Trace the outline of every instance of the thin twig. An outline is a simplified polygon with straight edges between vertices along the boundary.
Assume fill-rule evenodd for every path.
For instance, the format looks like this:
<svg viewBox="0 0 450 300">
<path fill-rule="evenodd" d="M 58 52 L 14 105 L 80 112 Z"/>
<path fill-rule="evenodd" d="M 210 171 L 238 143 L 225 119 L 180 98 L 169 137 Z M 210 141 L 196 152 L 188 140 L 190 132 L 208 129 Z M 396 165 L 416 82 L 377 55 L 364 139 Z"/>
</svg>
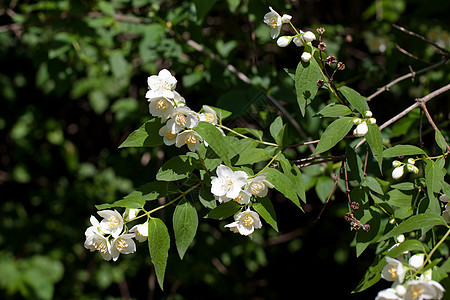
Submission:
<svg viewBox="0 0 450 300">
<path fill-rule="evenodd" d="M 421 108 L 425 114 L 430 124 L 434 129 L 435 131 L 440 133 L 442 134 L 439 129 L 434 122 L 432 118 L 427 109 L 426 104 L 418 99 L 417 101 L 418 101 Z M 446 146 L 447 150 L 447 152 L 450 152 L 450 148 L 449 144 L 445 141 Z"/>
<path fill-rule="evenodd" d="M 331 198 L 331 197 L 334 193 L 334 191 L 340 178 L 340 173 L 341 175 L 342 168 L 345 164 L 345 161 L 341 166 L 338 173 L 331 191 L 327 199 L 318 216 L 314 221 L 313 223 L 317 223 L 319 220 Z"/>
</svg>

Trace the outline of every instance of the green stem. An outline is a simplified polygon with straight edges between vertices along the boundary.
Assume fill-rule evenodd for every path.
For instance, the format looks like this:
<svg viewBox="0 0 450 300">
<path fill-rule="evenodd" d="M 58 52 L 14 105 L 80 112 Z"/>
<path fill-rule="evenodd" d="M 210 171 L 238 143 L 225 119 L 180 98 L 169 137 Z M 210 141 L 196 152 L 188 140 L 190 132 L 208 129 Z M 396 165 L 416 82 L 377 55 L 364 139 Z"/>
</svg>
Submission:
<svg viewBox="0 0 450 300">
<path fill-rule="evenodd" d="M 267 165 L 263 168 L 256 174 L 252 176 L 249 176 L 249 178 L 253 178 L 255 177 L 261 173 L 271 165 L 276 158 L 279 153 L 281 153 L 281 151 L 280 151 L 273 157 L 272 158 Z"/>
<path fill-rule="evenodd" d="M 234 130 L 223 125 L 219 124 L 218 125 L 219 127 L 224 129 L 228 131 L 233 133 L 234 134 L 243 138 L 251 139 L 253 139 L 249 137 L 237 132 Z M 278 144 L 267 142 L 259 140 L 254 140 L 261 144 L 262 144 L 270 146 L 279 147 Z"/>
<path fill-rule="evenodd" d="M 437 250 L 440 246 L 447 238 L 450 234 L 450 228 L 449 228 L 445 235 L 442 238 L 434 247 L 427 256 L 427 257 L 424 263 L 421 268 L 416 271 L 413 276 L 416 276 L 426 265 L 431 259 L 432 256 Z"/>
</svg>

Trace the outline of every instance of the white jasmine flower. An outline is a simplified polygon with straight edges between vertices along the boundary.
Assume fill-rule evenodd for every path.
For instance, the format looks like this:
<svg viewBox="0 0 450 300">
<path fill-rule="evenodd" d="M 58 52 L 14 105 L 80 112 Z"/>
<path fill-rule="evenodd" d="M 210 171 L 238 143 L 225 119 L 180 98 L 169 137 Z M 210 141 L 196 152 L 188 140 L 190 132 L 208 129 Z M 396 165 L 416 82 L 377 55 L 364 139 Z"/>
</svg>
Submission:
<svg viewBox="0 0 450 300">
<path fill-rule="evenodd" d="M 431 281 L 432 279 L 432 269 L 428 269 L 428 270 L 421 274 L 419 278 L 419 280 Z"/>
<path fill-rule="evenodd" d="M 239 194 L 236 198 L 232 199 L 233 198 L 228 198 L 225 196 L 217 197 L 217 200 L 220 202 L 218 203 L 233 201 L 238 203 L 242 205 L 246 205 L 251 202 L 250 201 L 252 194 L 246 190 L 240 190 Z"/>
<path fill-rule="evenodd" d="M 406 293 L 406 288 L 402 285 L 398 284 L 395 288 L 396 294 L 400 297 L 404 297 L 404 296 Z"/>
<path fill-rule="evenodd" d="M 220 197 L 224 196 L 231 199 L 235 199 L 239 196 L 241 189 L 246 183 L 248 175 L 242 171 L 233 171 L 228 167 L 224 165 L 219 165 L 216 170 L 217 176 L 218 177 L 212 176 L 211 187 L 211 193 L 216 196 Z"/>
<path fill-rule="evenodd" d="M 136 225 L 131 228 L 129 232 L 135 234 L 135 238 L 140 242 L 143 242 L 147 240 L 148 236 L 148 222 L 144 222 L 146 223 Z"/>
<path fill-rule="evenodd" d="M 182 129 L 187 128 L 193 128 L 198 125 L 199 120 L 195 112 L 186 106 L 182 106 L 180 107 L 176 107 L 171 115 L 169 120 L 168 120 L 166 125 L 168 129 L 170 129 L 173 134 L 179 133 Z"/>
<path fill-rule="evenodd" d="M 159 135 L 163 137 L 163 140 L 164 144 L 169 146 L 175 144 L 176 140 L 177 134 L 173 134 L 169 128 L 165 125 L 161 127 L 159 131 Z"/>
<path fill-rule="evenodd" d="M 161 97 L 157 98 L 155 98 L 149 99 L 149 111 L 152 116 L 157 117 L 158 117 L 164 120 L 168 119 L 173 112 L 174 110 L 174 102 L 168 99 Z"/>
<path fill-rule="evenodd" d="M 387 263 L 383 269 L 382 272 L 381 277 L 386 280 L 389 281 L 393 281 L 397 283 L 402 283 L 404 280 L 405 274 L 405 270 L 401 262 L 393 258 L 386 256 L 385 258 Z"/>
<path fill-rule="evenodd" d="M 132 233 L 130 234 L 124 234 L 119 236 L 111 241 L 111 254 L 113 261 L 117 261 L 118 258 L 120 254 L 127 254 L 134 253 L 136 250 L 136 245 L 132 238 L 136 235 Z"/>
<path fill-rule="evenodd" d="M 406 292 L 404 296 L 404 300 L 411 300 L 434 299 L 441 299 L 443 294 L 444 290 L 440 284 L 436 282 L 432 284 L 429 283 L 432 281 L 415 280 L 411 280 L 406 285 Z"/>
<path fill-rule="evenodd" d="M 449 202 L 450 200 L 450 198 L 445 194 L 444 194 L 440 196 L 439 199 L 440 201 L 445 202 Z"/>
<path fill-rule="evenodd" d="M 150 90 L 146 93 L 145 97 L 151 99 L 164 97 L 165 98 L 172 99 L 176 96 L 173 91 L 175 88 L 177 81 L 173 75 L 167 70 L 163 69 L 157 75 L 153 75 L 148 78 L 147 82 Z"/>
<path fill-rule="evenodd" d="M 280 47 L 285 47 L 289 45 L 292 40 L 292 37 L 288 36 L 282 36 L 277 39 L 277 45 Z"/>
<path fill-rule="evenodd" d="M 104 218 L 99 224 L 102 231 L 106 234 L 110 234 L 114 237 L 115 237 L 119 236 L 122 231 L 124 225 L 122 215 L 115 210 L 104 210 L 102 211 L 98 211 L 99 215 Z"/>
<path fill-rule="evenodd" d="M 200 114 L 199 113 L 199 117 L 200 121 L 205 121 L 214 125 L 215 125 L 219 122 L 216 121 L 218 121 L 216 112 L 210 107 L 206 105 L 203 105 L 203 109 L 204 113 Z"/>
<path fill-rule="evenodd" d="M 398 179 L 402 177 L 404 173 L 404 166 L 400 166 L 395 168 L 394 169 L 392 173 L 392 177 L 395 179 Z"/>
<path fill-rule="evenodd" d="M 246 190 L 248 190 L 252 194 L 259 197 L 264 197 L 266 196 L 268 192 L 268 188 L 272 188 L 275 186 L 266 180 L 266 173 L 262 173 L 248 180 L 246 186 Z"/>
<path fill-rule="evenodd" d="M 301 60 L 304 62 L 309 62 L 312 57 L 312 55 L 311 54 L 307 52 L 303 52 L 301 56 Z"/>
<path fill-rule="evenodd" d="M 441 299 L 443 298 L 443 294 L 445 291 L 445 290 L 441 284 L 433 280 L 429 280 L 428 283 L 429 284 L 434 288 L 435 292 L 435 298 L 437 299 Z"/>
<path fill-rule="evenodd" d="M 397 300 L 401 299 L 397 294 L 395 289 L 391 288 L 389 288 L 379 292 L 376 297 L 375 300 Z"/>
<path fill-rule="evenodd" d="M 307 43 L 312 41 L 316 39 L 316 37 L 314 33 L 310 31 L 308 31 L 303 34 L 303 40 Z"/>
<path fill-rule="evenodd" d="M 353 132 L 353 135 L 357 137 L 363 137 L 368 131 L 368 127 L 367 122 L 363 121 L 361 124 L 357 125 Z"/>
<path fill-rule="evenodd" d="M 424 261 L 424 254 L 416 254 L 410 257 L 408 262 L 411 267 L 415 269 L 419 269 L 423 265 Z"/>
<path fill-rule="evenodd" d="M 274 10 L 270 6 L 269 8 L 270 12 L 266 13 L 264 17 L 264 23 L 265 23 L 271 27 L 271 31 L 270 36 L 271 34 L 272 39 L 274 39 L 278 37 L 280 33 L 282 25 L 282 19 L 280 15 Z"/>
<path fill-rule="evenodd" d="M 111 259 L 111 253 L 110 244 L 107 238 L 105 237 L 101 234 L 99 234 L 97 229 L 93 229 L 93 227 L 89 227 L 85 232 L 86 238 L 84 245 L 85 248 L 90 250 L 91 252 L 98 251 L 99 251 L 102 256 L 102 258 L 108 261 Z"/>
<path fill-rule="evenodd" d="M 292 16 L 287 14 L 283 14 L 281 18 L 282 23 L 289 23 L 291 21 L 292 17 Z"/>
<path fill-rule="evenodd" d="M 235 222 L 226 225 L 224 226 L 240 233 L 242 235 L 248 236 L 249 235 L 253 233 L 255 229 L 258 229 L 262 227 L 262 224 L 260 220 L 259 215 L 255 212 L 248 209 L 247 210 L 243 212 L 239 212 L 235 217 Z"/>
<path fill-rule="evenodd" d="M 185 130 L 177 135 L 175 143 L 176 147 L 182 147 L 183 145 L 187 145 L 190 151 L 194 152 L 200 149 L 200 143 L 202 142 L 202 138 L 201 137 L 196 131 L 192 130 Z"/>
<path fill-rule="evenodd" d="M 185 100 L 178 92 L 174 91 L 173 90 L 174 96 L 173 100 L 175 104 L 175 106 L 179 107 L 180 106 L 184 106 L 186 105 L 186 101 Z"/>
</svg>

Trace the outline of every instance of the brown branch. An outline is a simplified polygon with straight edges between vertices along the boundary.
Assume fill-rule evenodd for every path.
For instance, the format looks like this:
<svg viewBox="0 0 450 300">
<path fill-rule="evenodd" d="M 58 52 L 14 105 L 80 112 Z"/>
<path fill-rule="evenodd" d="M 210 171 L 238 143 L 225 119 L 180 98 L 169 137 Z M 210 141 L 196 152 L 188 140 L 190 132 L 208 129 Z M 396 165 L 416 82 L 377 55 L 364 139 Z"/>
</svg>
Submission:
<svg viewBox="0 0 450 300">
<path fill-rule="evenodd" d="M 432 118 L 427 109 L 425 102 L 419 99 L 415 100 L 419 103 L 419 105 L 425 114 L 430 124 L 434 129 L 437 132 L 441 133 L 439 129 L 434 122 Z M 447 152 L 450 152 L 450 148 L 449 144 L 445 141 L 447 150 Z"/>
<path fill-rule="evenodd" d="M 409 57 L 414 59 L 415 60 L 427 63 L 430 63 L 414 55 L 403 48 L 397 44 L 396 45 L 396 49 Z"/>
<path fill-rule="evenodd" d="M 389 90 L 390 87 L 402 81 L 412 77 L 413 78 L 417 75 L 424 73 L 428 71 L 436 68 L 444 64 L 448 61 L 449 57 L 448 59 L 447 57 L 442 60 L 432 65 L 417 71 L 412 71 L 396 79 L 391 82 L 380 88 L 374 93 L 367 97 L 370 100 L 382 93 Z"/>
<path fill-rule="evenodd" d="M 440 46 L 434 42 L 414 32 L 408 30 L 396 24 L 393 24 L 393 27 L 407 34 L 415 37 L 420 39 L 425 42 L 429 44 L 436 49 L 442 54 L 443 54 L 448 58 L 450 58 L 450 52 Z"/>
<path fill-rule="evenodd" d="M 343 167 L 343 165 L 345 169 L 345 163 L 344 161 L 340 168 L 331 191 L 327 199 L 318 216 L 314 221 L 313 223 L 317 223 L 320 219 L 326 207 L 330 200 L 332 195 L 333 195 L 338 182 L 340 178 L 340 175 Z M 346 176 L 347 178 L 347 175 Z M 346 180 L 347 182 L 347 179 Z M 348 187 L 347 188 L 348 190 Z"/>
</svg>

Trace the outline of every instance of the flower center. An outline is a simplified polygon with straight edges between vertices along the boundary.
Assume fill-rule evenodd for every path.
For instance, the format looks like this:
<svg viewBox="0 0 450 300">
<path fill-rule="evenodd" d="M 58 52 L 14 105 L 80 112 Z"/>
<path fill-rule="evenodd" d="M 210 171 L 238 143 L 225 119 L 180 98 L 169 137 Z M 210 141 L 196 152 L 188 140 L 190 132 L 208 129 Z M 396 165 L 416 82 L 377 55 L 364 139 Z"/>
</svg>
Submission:
<svg viewBox="0 0 450 300">
<path fill-rule="evenodd" d="M 251 188 L 253 194 L 257 195 L 258 194 L 263 190 L 264 186 L 263 184 L 259 183 L 253 183 L 250 188 Z"/>
<path fill-rule="evenodd" d="M 109 223 L 108 224 L 110 229 L 113 229 L 118 227 L 119 223 L 119 219 L 115 217 L 112 216 L 108 218 Z"/>
<path fill-rule="evenodd" d="M 155 107 L 162 112 L 166 111 L 167 110 L 167 106 L 166 102 L 162 100 L 158 100 Z"/>
<path fill-rule="evenodd" d="M 174 134 L 170 131 L 166 131 L 165 134 L 168 139 L 171 139 L 175 138 L 176 134 Z"/>
<path fill-rule="evenodd" d="M 105 244 L 100 241 L 99 241 L 95 243 L 94 244 L 95 249 L 99 251 L 101 253 L 105 253 L 107 252 L 107 248 Z"/>
<path fill-rule="evenodd" d="M 175 117 L 175 121 L 177 125 L 182 125 L 182 126 L 186 125 L 186 118 L 184 114 L 180 114 Z"/>
<path fill-rule="evenodd" d="M 229 189 L 232 187 L 233 183 L 233 181 L 231 177 L 227 176 L 226 177 L 224 181 L 224 184 L 228 190 Z"/>
<path fill-rule="evenodd" d="M 251 226 L 254 222 L 253 218 L 248 215 L 246 215 L 245 219 L 243 221 L 244 226 Z"/>
<path fill-rule="evenodd" d="M 116 248 L 120 251 L 118 252 L 123 252 L 128 246 L 128 244 L 122 239 L 121 239 L 116 242 Z"/>
<path fill-rule="evenodd" d="M 276 28 L 277 26 L 277 17 L 274 16 L 270 18 L 269 21 L 269 26 L 272 28 Z"/>
<path fill-rule="evenodd" d="M 194 136 L 192 135 L 188 135 L 185 139 L 185 144 L 190 145 L 191 143 L 194 144 L 197 142 Z"/>
<path fill-rule="evenodd" d="M 214 120 L 215 119 L 213 114 L 211 113 L 205 113 L 205 118 L 207 122 L 212 123 Z"/>
<path fill-rule="evenodd" d="M 424 292 L 424 291 L 425 290 L 420 288 L 416 286 L 412 288 L 411 295 L 413 299 L 419 299 Z"/>
<path fill-rule="evenodd" d="M 243 201 L 244 199 L 242 195 L 240 193 L 239 196 L 233 199 L 234 202 Z"/>
<path fill-rule="evenodd" d="M 389 275 L 390 273 L 391 278 L 398 278 L 397 272 L 397 268 L 396 267 L 392 267 L 388 269 Z"/>
</svg>

